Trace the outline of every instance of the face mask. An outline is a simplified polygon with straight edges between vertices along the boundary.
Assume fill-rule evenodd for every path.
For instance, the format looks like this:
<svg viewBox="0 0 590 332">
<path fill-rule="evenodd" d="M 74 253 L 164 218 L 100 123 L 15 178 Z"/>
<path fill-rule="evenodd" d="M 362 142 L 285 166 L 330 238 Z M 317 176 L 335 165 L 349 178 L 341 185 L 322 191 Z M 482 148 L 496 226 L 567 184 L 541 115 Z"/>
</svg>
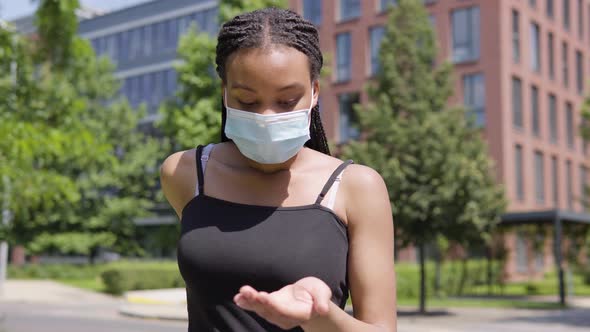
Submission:
<svg viewBox="0 0 590 332">
<path fill-rule="evenodd" d="M 248 158 L 262 164 L 275 164 L 282 163 L 296 155 L 310 138 L 310 115 L 313 102 L 313 87 L 312 90 L 312 100 L 309 108 L 276 114 L 263 115 L 227 107 L 227 95 L 226 91 L 224 101 L 227 112 L 225 133 L 228 138 L 232 139 L 242 154 Z"/>
</svg>

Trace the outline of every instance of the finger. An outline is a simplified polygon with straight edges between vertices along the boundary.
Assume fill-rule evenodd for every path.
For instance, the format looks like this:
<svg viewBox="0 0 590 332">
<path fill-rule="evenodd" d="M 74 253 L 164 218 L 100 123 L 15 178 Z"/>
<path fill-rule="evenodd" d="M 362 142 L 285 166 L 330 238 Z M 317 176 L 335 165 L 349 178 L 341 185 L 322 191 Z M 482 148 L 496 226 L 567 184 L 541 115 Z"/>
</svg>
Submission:
<svg viewBox="0 0 590 332">
<path fill-rule="evenodd" d="M 262 295 L 251 287 L 245 286 L 240 289 L 240 293 L 235 296 L 234 298 L 237 305 L 244 309 L 254 311 L 260 315 L 265 313 L 268 309 L 269 302 L 268 297 L 268 293 L 264 292 L 264 294 Z"/>
<path fill-rule="evenodd" d="M 323 315 L 327 314 L 329 311 L 329 306 L 332 294 L 331 289 L 324 284 L 317 284 L 319 285 L 314 285 L 310 293 L 313 297 L 314 309 L 318 314 Z"/>
<path fill-rule="evenodd" d="M 245 297 L 249 299 L 253 299 L 258 293 L 253 287 L 246 285 L 247 286 L 242 286 L 240 289 L 240 293 L 244 295 Z"/>
<path fill-rule="evenodd" d="M 240 307 L 247 310 L 254 311 L 258 312 L 260 309 L 260 305 L 259 301 L 255 298 L 251 298 L 242 293 L 238 294 L 234 297 L 234 302 Z"/>
<path fill-rule="evenodd" d="M 269 293 L 263 291 L 259 291 L 261 292 L 258 292 L 257 299 L 260 303 L 266 306 L 272 306 L 271 299 Z"/>
<path fill-rule="evenodd" d="M 240 308 L 251 311 L 257 311 L 256 309 L 256 305 L 251 301 L 243 297 L 239 297 L 235 302 Z"/>
</svg>

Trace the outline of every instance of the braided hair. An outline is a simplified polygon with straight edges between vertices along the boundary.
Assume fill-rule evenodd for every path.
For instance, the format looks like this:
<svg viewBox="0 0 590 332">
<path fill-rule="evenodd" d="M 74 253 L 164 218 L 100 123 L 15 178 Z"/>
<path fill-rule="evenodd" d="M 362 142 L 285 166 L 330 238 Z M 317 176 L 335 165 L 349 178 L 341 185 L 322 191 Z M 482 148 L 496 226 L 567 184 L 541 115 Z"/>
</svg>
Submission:
<svg viewBox="0 0 590 332">
<path fill-rule="evenodd" d="M 216 58 L 217 72 L 222 81 L 226 82 L 226 62 L 229 56 L 240 49 L 265 47 L 273 44 L 291 47 L 307 55 L 310 66 L 310 75 L 312 80 L 318 80 L 323 63 L 323 56 L 320 50 L 318 32 L 315 26 L 294 11 L 275 8 L 266 8 L 238 15 L 223 25 L 218 35 L 218 41 L 216 51 Z M 310 140 L 306 141 L 305 146 L 325 154 L 330 155 L 328 144 L 320 116 L 319 103 L 311 111 Z M 225 134 L 225 127 L 227 111 L 222 102 L 222 119 L 221 142 L 231 141 Z"/>
</svg>

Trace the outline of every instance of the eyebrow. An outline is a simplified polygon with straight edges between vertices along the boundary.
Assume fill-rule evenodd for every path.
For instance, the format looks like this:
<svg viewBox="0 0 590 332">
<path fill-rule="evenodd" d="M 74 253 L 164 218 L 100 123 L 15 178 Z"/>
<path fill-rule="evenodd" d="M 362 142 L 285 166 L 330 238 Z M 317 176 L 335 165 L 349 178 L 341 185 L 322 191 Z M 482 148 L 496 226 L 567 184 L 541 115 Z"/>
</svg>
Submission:
<svg viewBox="0 0 590 332">
<path fill-rule="evenodd" d="M 238 83 L 232 83 L 232 89 L 242 89 L 247 90 L 252 92 L 256 92 L 255 90 L 245 85 Z M 294 88 L 298 88 L 302 87 L 302 84 L 298 83 L 293 83 L 282 87 L 278 89 L 278 91 L 282 91 Z"/>
</svg>

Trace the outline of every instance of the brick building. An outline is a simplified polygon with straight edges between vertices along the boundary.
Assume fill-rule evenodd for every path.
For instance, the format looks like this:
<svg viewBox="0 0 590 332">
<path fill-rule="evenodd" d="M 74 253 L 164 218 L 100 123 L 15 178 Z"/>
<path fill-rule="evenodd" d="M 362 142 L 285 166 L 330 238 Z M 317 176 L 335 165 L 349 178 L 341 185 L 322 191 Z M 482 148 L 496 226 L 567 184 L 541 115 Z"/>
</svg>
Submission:
<svg viewBox="0 0 590 332">
<path fill-rule="evenodd" d="M 502 224 L 526 224 L 541 225 L 552 234 L 555 225 L 569 222 L 590 223 L 590 215 L 585 213 L 587 174 L 590 166 L 589 151 L 579 134 L 581 120 L 580 109 L 589 90 L 587 79 L 590 73 L 590 0 L 425 0 L 439 46 L 438 61 L 449 61 L 454 64 L 454 94 L 450 104 L 463 104 L 474 113 L 489 147 L 490 156 L 496 163 L 496 177 L 505 185 L 509 206 Z M 340 143 L 356 137 L 358 133 L 354 126 L 352 104 L 367 102 L 368 98 L 363 86 L 378 68 L 378 49 L 387 19 L 388 4 L 396 5 L 394 0 L 289 0 L 290 7 L 318 25 L 322 50 L 332 58 L 332 78 L 322 85 L 321 106 L 328 136 Z M 552 236 L 536 239 L 544 244 L 541 250 L 533 250 L 532 238 L 512 227 L 505 237 L 508 254 L 506 273 L 512 279 L 524 278 L 553 270 Z M 414 259 L 412 249 L 400 253 L 400 259 Z"/>
</svg>

